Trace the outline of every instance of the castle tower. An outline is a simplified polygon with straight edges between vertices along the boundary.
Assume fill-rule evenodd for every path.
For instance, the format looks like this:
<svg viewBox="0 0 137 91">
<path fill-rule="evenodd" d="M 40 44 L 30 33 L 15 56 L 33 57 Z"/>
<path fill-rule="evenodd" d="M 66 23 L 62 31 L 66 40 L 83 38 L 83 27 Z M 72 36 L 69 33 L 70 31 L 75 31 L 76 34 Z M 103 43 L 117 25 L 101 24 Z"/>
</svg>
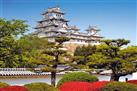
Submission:
<svg viewBox="0 0 137 91">
<path fill-rule="evenodd" d="M 40 37 L 47 37 L 48 39 L 48 41 L 53 42 L 55 41 L 55 37 L 60 36 L 64 36 L 62 35 L 66 36 L 66 35 L 70 33 L 68 32 L 80 30 L 75 26 L 68 26 L 68 22 L 70 22 L 64 18 L 65 13 L 61 11 L 62 10 L 58 7 L 52 7 L 54 8 L 49 8 L 46 12 L 42 13 L 43 17 L 44 18 L 40 21 L 38 21 L 38 24 L 36 28 L 34 29 L 37 29 L 38 35 Z"/>
<path fill-rule="evenodd" d="M 96 26 L 90 26 L 90 24 L 87 30 L 86 28 L 86 30 L 89 36 L 90 35 L 94 35 L 98 36 L 99 34 L 97 33 L 101 30 Z"/>
</svg>

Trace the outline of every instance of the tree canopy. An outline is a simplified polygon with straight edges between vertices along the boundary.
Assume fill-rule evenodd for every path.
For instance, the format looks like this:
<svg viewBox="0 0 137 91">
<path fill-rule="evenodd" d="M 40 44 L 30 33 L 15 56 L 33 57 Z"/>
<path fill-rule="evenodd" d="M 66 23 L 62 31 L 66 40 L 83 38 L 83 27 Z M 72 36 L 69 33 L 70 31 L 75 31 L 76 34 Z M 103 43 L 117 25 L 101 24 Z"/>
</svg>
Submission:
<svg viewBox="0 0 137 91">
<path fill-rule="evenodd" d="M 28 32 L 28 25 L 24 23 L 27 21 L 19 20 L 12 19 L 14 20 L 8 20 L 1 18 L 0 19 L 0 38 L 2 38 L 6 36 L 12 36 L 10 35 L 14 36 L 17 36 L 21 34 L 24 34 L 27 30 Z"/>
<path fill-rule="evenodd" d="M 40 38 L 36 36 L 31 35 L 27 35 L 25 36 L 24 36 L 19 39 L 17 44 L 19 48 L 18 49 L 19 53 L 20 51 L 19 60 L 20 64 L 22 64 L 21 68 L 22 67 L 37 67 L 37 65 L 42 64 L 43 61 L 42 60 L 44 57 L 45 59 L 44 55 L 41 54 L 43 51 L 44 50 L 52 46 L 52 43 L 50 43 L 44 38 Z"/>
<path fill-rule="evenodd" d="M 126 45 L 130 42 L 128 40 L 122 39 L 118 39 L 114 40 L 102 40 L 100 45 L 95 46 L 91 46 L 90 51 L 91 53 L 89 54 L 88 53 L 90 53 L 85 49 L 89 47 L 84 48 L 82 47 L 78 49 L 80 54 L 79 53 L 76 57 L 79 55 L 80 56 L 82 57 L 81 58 L 86 56 L 86 61 L 84 61 L 82 62 L 90 68 L 94 68 L 97 69 L 99 68 L 108 69 L 112 70 L 111 80 L 119 80 L 120 75 L 121 76 L 124 76 L 128 74 L 130 74 L 136 71 L 137 67 L 137 46 L 130 46 L 126 48 L 124 48 L 122 47 Z M 80 63 L 79 60 L 77 64 L 81 64 L 80 65 L 83 63 Z M 82 53 L 87 53 L 82 55 L 81 55 Z M 77 51 L 78 50 L 74 51 L 77 52 Z M 76 52 L 75 54 L 77 54 Z M 87 54 L 88 54 L 88 55 L 85 55 Z"/>
<path fill-rule="evenodd" d="M 16 51 L 17 45 L 16 46 L 17 42 L 15 37 L 17 37 L 19 35 L 21 35 L 28 30 L 28 28 L 27 30 L 28 26 L 29 25 L 25 24 L 25 21 L 19 20 L 8 20 L 0 18 L 0 66 L 3 67 L 10 67 L 10 68 L 14 67 L 18 67 L 17 60 L 18 59 L 17 56 L 18 52 Z"/>
</svg>

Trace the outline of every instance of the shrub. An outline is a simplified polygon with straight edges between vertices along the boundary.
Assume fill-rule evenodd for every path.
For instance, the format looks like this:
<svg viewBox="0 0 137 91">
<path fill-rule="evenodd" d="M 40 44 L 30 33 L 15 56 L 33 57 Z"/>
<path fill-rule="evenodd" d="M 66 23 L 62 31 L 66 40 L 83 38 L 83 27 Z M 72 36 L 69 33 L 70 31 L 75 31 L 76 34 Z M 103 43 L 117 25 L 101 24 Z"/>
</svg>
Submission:
<svg viewBox="0 0 137 91">
<path fill-rule="evenodd" d="M 137 80 L 128 80 L 127 82 L 132 84 L 136 84 L 137 86 Z"/>
<path fill-rule="evenodd" d="M 77 81 L 73 82 L 69 82 L 63 83 L 60 87 L 60 91 L 91 91 L 90 88 L 90 86 L 91 88 L 90 83 L 86 82 L 80 82 Z"/>
<path fill-rule="evenodd" d="M 101 91 L 104 86 L 110 82 L 108 81 L 100 81 L 96 82 L 92 82 L 91 84 L 90 91 Z"/>
<path fill-rule="evenodd" d="M 0 82 L 0 88 L 10 86 L 6 83 Z"/>
<path fill-rule="evenodd" d="M 47 84 L 48 83 L 44 83 L 38 82 L 40 83 L 32 83 L 24 85 L 27 89 L 28 87 L 28 91 L 58 91 L 55 87 Z"/>
<path fill-rule="evenodd" d="M 10 86 L 2 88 L 1 87 L 0 91 L 28 91 L 28 89 L 22 86 Z"/>
<path fill-rule="evenodd" d="M 137 86 L 129 83 L 121 82 L 112 82 L 110 83 L 109 83 L 105 86 L 103 87 L 102 91 L 137 91 Z"/>
<path fill-rule="evenodd" d="M 57 87 L 58 87 L 64 83 L 67 82 L 74 81 L 78 81 L 89 82 L 93 82 L 98 81 L 98 78 L 95 76 L 93 76 L 87 73 L 83 72 L 76 72 L 72 73 L 69 73 L 64 75 L 61 80 L 60 79 L 57 85 Z"/>
</svg>

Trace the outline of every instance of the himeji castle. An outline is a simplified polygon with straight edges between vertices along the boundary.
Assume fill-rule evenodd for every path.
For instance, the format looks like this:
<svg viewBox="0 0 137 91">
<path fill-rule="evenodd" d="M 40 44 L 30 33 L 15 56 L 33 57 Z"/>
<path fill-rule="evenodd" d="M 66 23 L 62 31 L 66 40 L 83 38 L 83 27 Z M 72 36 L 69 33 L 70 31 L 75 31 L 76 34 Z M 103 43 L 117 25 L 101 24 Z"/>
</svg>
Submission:
<svg viewBox="0 0 137 91">
<path fill-rule="evenodd" d="M 72 26 L 67 23 L 70 21 L 64 18 L 65 13 L 59 8 L 61 7 L 51 7 L 53 8 L 48 8 L 47 11 L 46 11 L 42 13 L 43 17 L 43 19 L 39 21 L 38 22 L 38 23 L 35 29 L 37 29 L 34 34 L 35 34 L 39 37 L 43 37 L 47 38 L 49 42 L 55 42 L 55 38 L 61 36 L 65 36 L 71 39 L 69 40 L 71 41 L 65 42 L 65 44 L 69 43 L 74 44 L 100 44 L 99 41 L 99 40 L 103 38 L 103 37 L 99 35 L 99 33 L 100 29 L 95 26 L 89 26 L 86 30 L 85 28 L 85 32 L 80 32 L 80 29 L 76 26 Z"/>
</svg>

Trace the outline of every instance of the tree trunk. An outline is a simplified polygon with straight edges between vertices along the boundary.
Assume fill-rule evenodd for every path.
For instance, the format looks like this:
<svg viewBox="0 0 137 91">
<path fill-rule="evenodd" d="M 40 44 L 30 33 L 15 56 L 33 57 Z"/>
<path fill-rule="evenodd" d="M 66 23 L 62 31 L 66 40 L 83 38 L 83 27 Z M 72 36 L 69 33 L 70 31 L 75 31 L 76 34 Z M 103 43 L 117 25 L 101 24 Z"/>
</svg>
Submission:
<svg viewBox="0 0 137 91">
<path fill-rule="evenodd" d="M 52 71 L 51 74 L 51 85 L 55 86 L 56 84 L 56 74 L 57 64 L 55 64 L 55 66 L 54 64 L 52 68 L 56 71 Z M 58 57 L 57 55 L 55 62 L 55 63 L 58 62 Z"/>
<path fill-rule="evenodd" d="M 120 76 L 117 75 L 113 73 L 111 75 L 110 81 L 119 81 Z"/>
<path fill-rule="evenodd" d="M 51 85 L 55 86 L 56 84 L 56 72 L 51 72 Z"/>
<path fill-rule="evenodd" d="M 51 67 L 56 71 L 52 71 L 51 74 L 51 85 L 55 86 L 56 84 L 56 72 L 58 59 L 58 55 L 55 56 L 55 60 L 54 63 L 56 64 Z"/>
</svg>

